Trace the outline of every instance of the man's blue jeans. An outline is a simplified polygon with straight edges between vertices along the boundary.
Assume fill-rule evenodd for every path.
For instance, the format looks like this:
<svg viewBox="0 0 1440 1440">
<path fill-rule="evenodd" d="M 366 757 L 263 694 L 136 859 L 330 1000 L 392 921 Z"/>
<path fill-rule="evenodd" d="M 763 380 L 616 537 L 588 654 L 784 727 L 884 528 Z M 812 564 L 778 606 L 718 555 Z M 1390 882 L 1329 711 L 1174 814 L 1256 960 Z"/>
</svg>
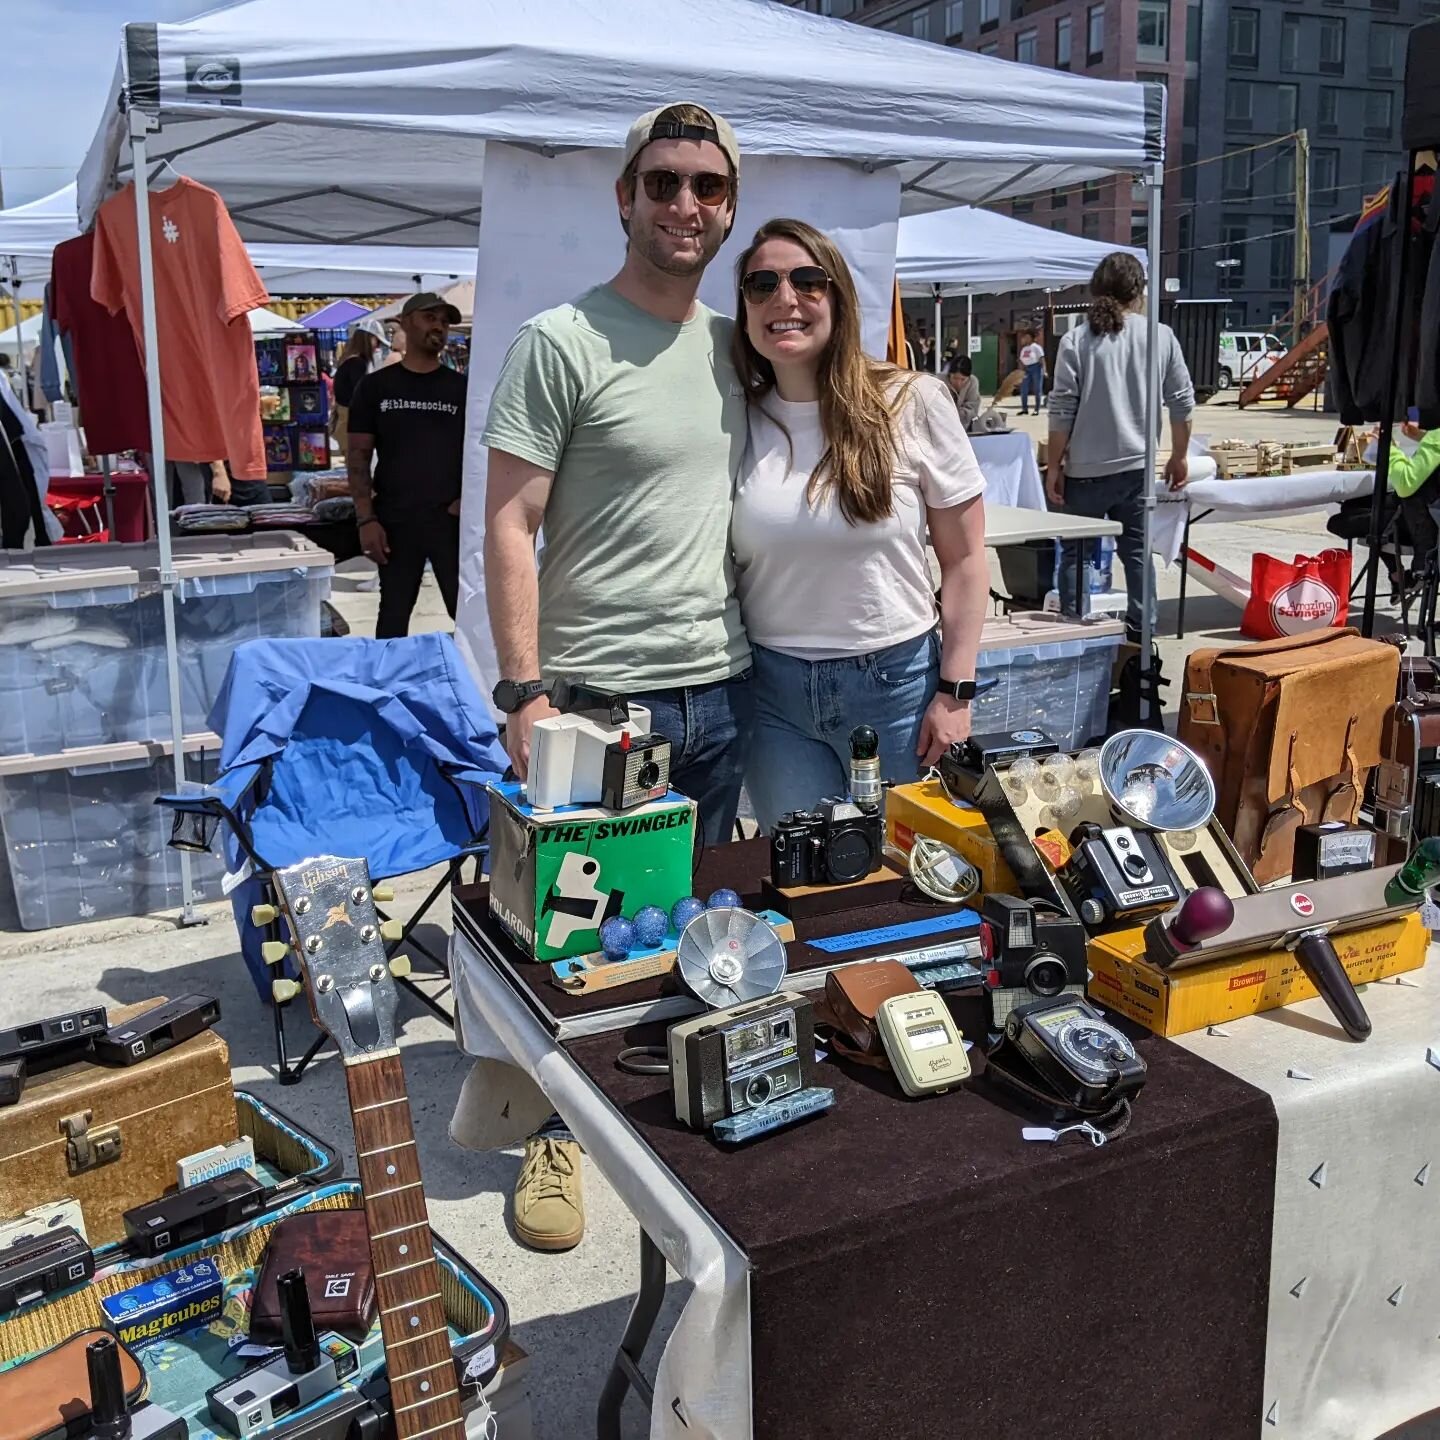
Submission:
<svg viewBox="0 0 1440 1440">
<path fill-rule="evenodd" d="M 1126 627 L 1131 639 L 1138 638 L 1144 612 L 1142 598 L 1147 577 L 1150 581 L 1152 634 L 1156 624 L 1154 561 L 1144 553 L 1144 470 L 1133 470 L 1105 476 L 1088 478 L 1065 477 L 1065 504 L 1058 509 L 1063 513 L 1119 522 L 1123 527 L 1115 548 L 1124 569 L 1127 595 Z M 1077 552 L 1094 544 L 1093 540 L 1065 543 L 1059 592 L 1062 608 L 1068 612 L 1075 603 Z"/>
</svg>

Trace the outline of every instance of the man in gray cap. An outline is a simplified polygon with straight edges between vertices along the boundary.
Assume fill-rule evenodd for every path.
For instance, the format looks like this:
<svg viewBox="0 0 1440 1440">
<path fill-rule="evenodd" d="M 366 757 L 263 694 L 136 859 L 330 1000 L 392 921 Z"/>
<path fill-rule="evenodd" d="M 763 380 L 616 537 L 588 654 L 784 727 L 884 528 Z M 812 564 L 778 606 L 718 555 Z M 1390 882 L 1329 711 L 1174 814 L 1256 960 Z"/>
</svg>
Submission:
<svg viewBox="0 0 1440 1440">
<path fill-rule="evenodd" d="M 730 361 L 732 321 L 696 301 L 700 280 L 734 223 L 739 181 L 739 149 L 729 123 L 701 105 L 670 104 L 641 116 L 629 130 L 616 191 L 620 223 L 628 242 L 623 266 L 611 281 L 527 322 L 513 342 L 496 386 L 483 438 L 489 448 L 485 551 L 485 594 L 502 679 L 493 698 L 506 717 L 505 744 L 517 776 L 526 777 L 533 724 L 554 712 L 542 685 L 561 677 L 583 680 L 649 708 L 653 728 L 672 741 L 671 784 L 696 801 L 707 843 L 725 842 L 733 829 L 753 719 L 749 647 L 740 620 L 728 543 L 732 492 L 746 437 L 745 401 Z M 515 1201 L 515 1234 L 534 1248 L 566 1249 L 583 1235 L 578 1146 L 553 1122 L 529 1140 Z M 537 579 L 535 537 L 543 523 L 545 544 Z M 496 1112 L 516 1113 L 492 1083 Z"/>
<path fill-rule="evenodd" d="M 450 326 L 461 322 L 461 311 L 434 293 L 425 292 L 406 299 L 398 322 L 407 342 L 402 360 L 362 377 L 351 398 L 346 449 L 348 480 L 355 501 L 361 548 L 379 567 L 381 593 L 376 639 L 406 636 L 428 560 L 452 620 L 458 597 L 460 495 L 466 410 L 466 377 L 441 362 Z"/>
</svg>

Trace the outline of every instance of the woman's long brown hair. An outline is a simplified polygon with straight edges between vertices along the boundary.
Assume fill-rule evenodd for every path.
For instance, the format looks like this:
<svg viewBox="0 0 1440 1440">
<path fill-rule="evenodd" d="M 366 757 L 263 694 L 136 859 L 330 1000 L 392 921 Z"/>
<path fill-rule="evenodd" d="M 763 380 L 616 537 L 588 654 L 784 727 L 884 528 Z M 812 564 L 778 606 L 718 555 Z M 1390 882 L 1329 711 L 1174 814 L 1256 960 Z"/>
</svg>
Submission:
<svg viewBox="0 0 1440 1440">
<path fill-rule="evenodd" d="M 798 245 L 831 277 L 832 336 L 820 360 L 818 379 L 820 415 L 827 446 L 810 478 L 808 495 L 812 504 L 832 488 L 841 513 L 849 524 L 878 521 L 893 513 L 893 479 L 897 449 L 895 422 L 908 399 L 913 376 L 866 356 L 861 344 L 860 307 L 853 278 L 841 251 L 820 231 L 800 220 L 777 218 L 763 224 L 737 262 L 737 315 L 733 344 L 733 363 L 749 403 L 758 404 L 776 388 L 774 370 L 748 339 L 746 303 L 739 288 L 758 248 L 770 239 L 786 239 Z"/>
</svg>

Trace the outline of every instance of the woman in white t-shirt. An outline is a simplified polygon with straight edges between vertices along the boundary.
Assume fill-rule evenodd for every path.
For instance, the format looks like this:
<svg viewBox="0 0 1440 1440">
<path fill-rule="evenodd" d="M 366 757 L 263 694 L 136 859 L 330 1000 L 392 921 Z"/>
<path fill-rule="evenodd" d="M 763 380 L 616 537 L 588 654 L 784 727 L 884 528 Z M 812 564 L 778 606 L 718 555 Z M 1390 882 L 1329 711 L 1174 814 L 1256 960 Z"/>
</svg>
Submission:
<svg viewBox="0 0 1440 1440">
<path fill-rule="evenodd" d="M 1020 391 L 1022 414 L 1028 413 L 1028 398 L 1032 393 L 1035 399 L 1035 413 L 1039 414 L 1044 403 L 1045 377 L 1045 352 L 1034 331 L 1025 331 L 1021 333 L 1022 346 L 1018 355 L 1024 372 Z"/>
<path fill-rule="evenodd" d="M 908 373 L 870 359 L 862 350 L 857 292 L 846 262 L 828 238 L 804 222 L 780 219 L 764 224 L 738 262 L 739 308 L 734 345 L 735 368 L 749 400 L 749 439 L 735 499 L 732 534 L 739 600 L 753 651 L 756 729 L 745 781 L 758 818 L 767 829 L 783 813 L 848 793 L 849 731 L 864 723 L 878 731 L 883 778 L 898 782 L 914 779 L 951 744 L 968 736 L 977 649 L 990 589 L 982 504 L 983 478 L 949 392 L 937 377 Z M 940 569 L 940 613 L 927 549 L 927 529 Z M 943 613 L 943 646 L 935 629 Z"/>
</svg>

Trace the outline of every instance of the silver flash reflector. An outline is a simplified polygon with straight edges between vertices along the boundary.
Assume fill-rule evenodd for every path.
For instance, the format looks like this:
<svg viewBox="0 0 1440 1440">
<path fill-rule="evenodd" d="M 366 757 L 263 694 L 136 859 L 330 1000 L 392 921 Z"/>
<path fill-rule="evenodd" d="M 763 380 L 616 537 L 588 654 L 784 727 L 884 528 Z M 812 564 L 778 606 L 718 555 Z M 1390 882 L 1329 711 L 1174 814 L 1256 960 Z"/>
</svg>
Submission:
<svg viewBox="0 0 1440 1440">
<path fill-rule="evenodd" d="M 1143 729 L 1119 731 L 1103 744 L 1098 763 L 1100 781 L 1115 817 L 1120 823 L 1157 831 L 1190 831 L 1207 825 L 1215 809 L 1216 795 L 1213 780 L 1199 757 L 1186 746 L 1162 733 Z"/>
</svg>

